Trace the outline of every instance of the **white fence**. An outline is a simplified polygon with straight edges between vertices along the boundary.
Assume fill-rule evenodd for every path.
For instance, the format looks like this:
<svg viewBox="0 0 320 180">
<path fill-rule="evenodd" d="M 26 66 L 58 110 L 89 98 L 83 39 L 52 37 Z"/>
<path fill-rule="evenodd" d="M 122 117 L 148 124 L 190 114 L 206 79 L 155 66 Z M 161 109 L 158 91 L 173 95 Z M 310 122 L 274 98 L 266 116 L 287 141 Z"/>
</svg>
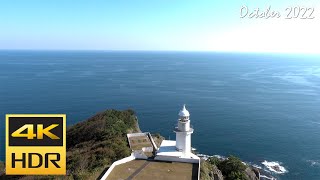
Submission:
<svg viewBox="0 0 320 180">
<path fill-rule="evenodd" d="M 150 139 L 153 146 L 155 150 L 158 150 L 158 148 L 152 137 L 152 136 L 149 132 L 147 133 L 149 138 Z"/>
<path fill-rule="evenodd" d="M 125 163 L 126 163 L 135 159 L 134 155 L 132 154 L 131 156 L 124 158 L 120 160 L 114 162 L 103 176 L 101 179 L 102 180 L 106 180 L 106 179 L 112 171 L 113 170 L 115 166 Z"/>
</svg>

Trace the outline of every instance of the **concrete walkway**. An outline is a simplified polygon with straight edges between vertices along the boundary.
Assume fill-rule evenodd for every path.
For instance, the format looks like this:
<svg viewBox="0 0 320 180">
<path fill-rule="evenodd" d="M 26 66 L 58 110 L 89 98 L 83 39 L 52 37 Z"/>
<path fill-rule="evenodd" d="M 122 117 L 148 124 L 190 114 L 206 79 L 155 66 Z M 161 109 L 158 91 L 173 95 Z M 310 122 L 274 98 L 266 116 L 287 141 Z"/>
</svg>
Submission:
<svg viewBox="0 0 320 180">
<path fill-rule="evenodd" d="M 146 161 L 145 163 L 132 174 L 125 180 L 131 180 L 137 175 L 141 172 L 141 170 L 145 168 L 150 162 L 151 161 Z"/>
</svg>

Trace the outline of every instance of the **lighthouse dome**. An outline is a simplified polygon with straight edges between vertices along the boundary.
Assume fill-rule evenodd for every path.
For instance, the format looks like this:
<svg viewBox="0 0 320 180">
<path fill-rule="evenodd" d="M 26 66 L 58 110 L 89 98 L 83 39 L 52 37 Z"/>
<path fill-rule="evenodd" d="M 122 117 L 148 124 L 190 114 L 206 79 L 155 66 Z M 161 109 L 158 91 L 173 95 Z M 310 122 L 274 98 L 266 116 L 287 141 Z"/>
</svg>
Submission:
<svg viewBox="0 0 320 180">
<path fill-rule="evenodd" d="M 179 116 L 183 117 L 187 117 L 191 115 L 190 114 L 188 110 L 186 108 L 184 103 L 182 110 L 180 110 L 179 115 Z"/>
</svg>

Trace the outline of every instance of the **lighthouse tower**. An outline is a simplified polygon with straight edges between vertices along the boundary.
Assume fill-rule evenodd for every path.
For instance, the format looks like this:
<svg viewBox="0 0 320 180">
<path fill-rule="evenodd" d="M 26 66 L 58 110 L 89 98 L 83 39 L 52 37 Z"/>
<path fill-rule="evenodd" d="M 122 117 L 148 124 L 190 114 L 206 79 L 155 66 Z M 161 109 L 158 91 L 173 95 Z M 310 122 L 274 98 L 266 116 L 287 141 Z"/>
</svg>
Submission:
<svg viewBox="0 0 320 180">
<path fill-rule="evenodd" d="M 176 134 L 176 149 L 181 152 L 182 152 L 183 155 L 186 156 L 190 155 L 191 151 L 191 135 L 193 132 L 193 128 L 190 127 L 190 118 L 189 120 L 190 115 L 189 111 L 186 108 L 184 104 L 182 110 L 180 110 L 179 114 L 178 125 L 179 126 L 175 127 L 174 131 Z"/>
<path fill-rule="evenodd" d="M 176 132 L 176 140 L 163 140 L 156 154 L 155 159 L 155 160 L 164 161 L 180 162 L 193 163 L 198 163 L 200 162 L 200 158 L 196 155 L 191 152 L 191 135 L 194 131 L 192 127 L 191 129 L 190 122 L 190 114 L 189 112 L 184 105 L 182 109 L 179 113 L 179 118 L 177 124 L 177 125 L 174 129 L 175 134 Z"/>
</svg>

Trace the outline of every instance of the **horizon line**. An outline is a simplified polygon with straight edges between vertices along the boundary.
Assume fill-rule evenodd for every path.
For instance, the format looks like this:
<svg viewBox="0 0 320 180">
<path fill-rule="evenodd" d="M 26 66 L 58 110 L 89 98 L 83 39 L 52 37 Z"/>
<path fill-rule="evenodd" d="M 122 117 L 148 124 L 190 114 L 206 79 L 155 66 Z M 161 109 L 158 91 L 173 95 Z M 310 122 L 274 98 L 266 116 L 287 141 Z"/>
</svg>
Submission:
<svg viewBox="0 0 320 180">
<path fill-rule="evenodd" d="M 0 49 L 0 51 L 82 51 L 111 52 L 184 52 L 186 53 L 190 52 L 197 53 L 230 53 L 257 54 L 282 54 L 290 55 L 288 54 L 297 55 L 320 55 L 320 52 L 307 52 L 309 53 L 301 52 L 282 52 L 262 51 L 258 52 L 254 51 L 232 51 L 224 50 L 226 51 L 220 50 L 172 50 L 157 50 L 129 49 Z"/>
</svg>

